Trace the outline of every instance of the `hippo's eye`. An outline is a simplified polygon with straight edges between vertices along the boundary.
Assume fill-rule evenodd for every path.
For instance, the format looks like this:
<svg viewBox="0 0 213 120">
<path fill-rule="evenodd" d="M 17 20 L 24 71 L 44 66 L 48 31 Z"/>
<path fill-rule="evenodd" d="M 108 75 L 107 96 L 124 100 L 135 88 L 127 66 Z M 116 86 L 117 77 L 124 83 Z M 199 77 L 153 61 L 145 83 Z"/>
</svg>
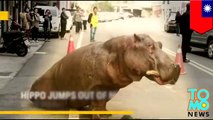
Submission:
<svg viewBox="0 0 213 120">
<path fill-rule="evenodd" d="M 150 43 L 148 44 L 147 44 L 149 52 L 152 54 L 153 54 L 154 50 L 154 45 Z"/>
</svg>

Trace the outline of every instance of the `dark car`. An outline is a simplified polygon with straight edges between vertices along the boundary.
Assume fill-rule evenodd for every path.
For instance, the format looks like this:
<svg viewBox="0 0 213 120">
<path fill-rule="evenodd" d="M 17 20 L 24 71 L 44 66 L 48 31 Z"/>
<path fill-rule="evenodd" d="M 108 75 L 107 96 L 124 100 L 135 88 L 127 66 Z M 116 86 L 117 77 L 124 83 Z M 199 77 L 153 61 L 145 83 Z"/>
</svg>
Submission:
<svg viewBox="0 0 213 120">
<path fill-rule="evenodd" d="M 167 32 L 176 32 L 176 25 L 177 25 L 175 20 L 176 12 L 170 12 L 169 17 L 168 17 L 164 26 L 164 30 Z"/>
<path fill-rule="evenodd" d="M 193 32 L 191 40 L 191 46 L 204 49 L 206 52 L 207 50 L 208 56 L 209 58 L 213 59 L 213 30 L 212 30 L 208 32 L 207 32 L 204 34 L 200 34 L 196 32 Z"/>
</svg>

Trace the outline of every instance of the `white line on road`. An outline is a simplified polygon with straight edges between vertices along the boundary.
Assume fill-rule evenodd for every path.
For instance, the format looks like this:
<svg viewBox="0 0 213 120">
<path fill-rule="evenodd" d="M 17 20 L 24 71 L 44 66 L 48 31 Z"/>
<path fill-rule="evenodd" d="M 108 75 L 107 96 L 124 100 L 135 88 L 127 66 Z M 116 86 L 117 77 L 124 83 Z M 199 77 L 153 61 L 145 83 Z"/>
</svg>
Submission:
<svg viewBox="0 0 213 120">
<path fill-rule="evenodd" d="M 81 30 L 80 35 L 78 39 L 76 49 L 80 48 L 82 43 L 84 32 L 82 31 Z M 79 116 L 80 115 L 77 115 L 69 114 L 68 119 L 80 119 Z"/>
<path fill-rule="evenodd" d="M 191 63 L 196 64 L 198 66 L 200 66 L 213 73 L 213 70 L 209 68 L 198 63 L 194 61 L 191 61 Z"/>
<path fill-rule="evenodd" d="M 69 114 L 68 120 L 69 119 L 80 119 L 79 115 L 77 115 Z"/>
<path fill-rule="evenodd" d="M 0 79 L 13 79 L 15 77 L 11 76 L 0 76 Z"/>
<path fill-rule="evenodd" d="M 36 52 L 33 54 L 48 54 L 45 52 Z"/>
<path fill-rule="evenodd" d="M 205 72 L 210 75 L 213 76 L 213 73 L 197 65 L 193 63 L 188 63 L 191 65 L 197 68 L 197 69 L 201 69 L 200 70 Z"/>
<path fill-rule="evenodd" d="M 207 67 L 196 62 L 192 60 L 190 60 L 191 62 L 189 64 L 204 72 L 205 72 L 210 75 L 213 76 L 213 70 Z M 176 55 L 176 53 L 166 48 L 163 48 L 163 52 L 164 51 L 169 54 L 175 57 Z"/>
<path fill-rule="evenodd" d="M 77 44 L 76 49 L 80 48 L 82 43 L 84 32 L 82 32 L 84 31 L 80 32 L 80 36 L 79 36 Z"/>
</svg>

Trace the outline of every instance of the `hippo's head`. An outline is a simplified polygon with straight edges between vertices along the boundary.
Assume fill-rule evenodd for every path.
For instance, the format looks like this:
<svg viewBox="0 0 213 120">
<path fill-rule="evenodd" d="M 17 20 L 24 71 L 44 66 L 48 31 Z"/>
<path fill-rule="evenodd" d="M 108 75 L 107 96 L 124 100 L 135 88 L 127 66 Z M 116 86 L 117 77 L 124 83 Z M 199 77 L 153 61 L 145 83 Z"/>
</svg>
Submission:
<svg viewBox="0 0 213 120">
<path fill-rule="evenodd" d="M 130 77 L 135 78 L 135 76 L 146 76 L 148 79 L 153 80 L 159 84 L 159 85 L 170 84 L 175 84 L 178 79 L 180 73 L 180 69 L 179 65 L 174 64 L 174 62 L 170 59 L 168 55 L 162 51 L 162 43 L 160 42 L 156 42 L 149 36 L 145 34 L 142 34 L 138 35 L 134 34 L 134 37 L 131 37 L 129 41 L 126 45 L 126 49 L 124 53 L 124 61 L 129 70 L 130 71 L 136 75 L 132 74 Z"/>
</svg>

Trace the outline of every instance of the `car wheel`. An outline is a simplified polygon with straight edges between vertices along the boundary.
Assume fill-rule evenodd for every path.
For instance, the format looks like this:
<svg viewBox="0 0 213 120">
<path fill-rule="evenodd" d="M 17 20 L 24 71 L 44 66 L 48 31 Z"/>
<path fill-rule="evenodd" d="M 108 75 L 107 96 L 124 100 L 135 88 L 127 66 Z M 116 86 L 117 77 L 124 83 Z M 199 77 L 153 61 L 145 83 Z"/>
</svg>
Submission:
<svg viewBox="0 0 213 120">
<path fill-rule="evenodd" d="M 209 58 L 213 59 L 213 41 L 211 41 L 208 46 L 208 56 Z"/>
</svg>

